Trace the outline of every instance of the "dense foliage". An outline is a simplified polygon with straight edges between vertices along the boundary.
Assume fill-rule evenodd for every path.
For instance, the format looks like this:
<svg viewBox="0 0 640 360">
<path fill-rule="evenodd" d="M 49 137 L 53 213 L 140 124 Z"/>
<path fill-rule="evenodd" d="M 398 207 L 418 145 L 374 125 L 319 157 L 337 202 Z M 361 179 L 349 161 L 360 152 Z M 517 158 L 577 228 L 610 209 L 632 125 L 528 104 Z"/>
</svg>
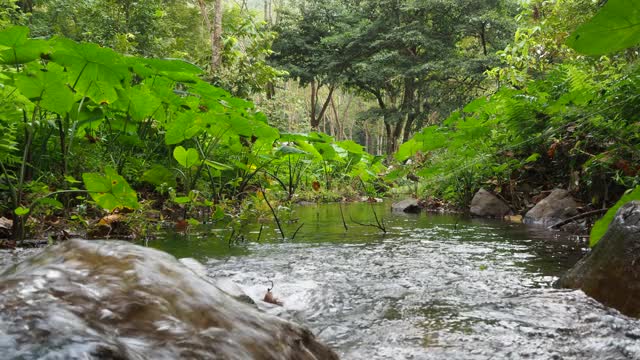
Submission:
<svg viewBox="0 0 640 360">
<path fill-rule="evenodd" d="M 289 201 L 302 198 L 337 199 L 384 193 L 393 181 L 400 190 L 409 188 L 423 198 L 439 198 L 465 209 L 480 186 L 496 192 L 519 212 L 532 207 L 541 192 L 557 187 L 568 188 L 582 203 L 584 211 L 609 208 L 626 192 L 639 185 L 640 157 L 637 115 L 639 108 L 638 30 L 637 5 L 631 0 L 480 1 L 466 0 L 371 1 L 333 0 L 266 1 L 261 12 L 221 1 L 113 0 L 80 1 L 58 0 L 18 1 L 0 1 L 0 59 L 2 65 L 0 115 L 0 156 L 2 211 L 14 217 L 14 233 L 23 236 L 25 221 L 33 214 L 73 217 L 83 223 L 94 208 L 156 211 L 174 218 L 208 221 L 222 218 L 243 201 L 261 203 L 269 197 Z"/>
<path fill-rule="evenodd" d="M 625 1 L 610 1 L 594 19 L 581 25 L 585 19 L 572 17 L 575 13 L 584 14 L 587 19 L 597 9 L 592 2 L 534 3 L 520 16 L 521 24 L 516 34 L 516 42 L 501 53 L 505 65 L 488 72 L 503 83 L 496 91 L 473 101 L 454 113 L 441 125 L 427 127 L 402 146 L 396 157 L 400 162 L 414 156 L 414 164 L 395 172 L 395 177 L 414 171 L 425 180 L 431 195 L 442 196 L 468 205 L 471 194 L 481 186 L 489 187 L 518 207 L 527 208 L 533 188 L 569 187 L 590 208 L 607 207 L 618 199 L 626 189 L 634 188 L 640 183 L 638 163 L 640 159 L 637 114 L 640 109 L 640 74 L 635 52 L 618 53 L 598 58 L 581 56 L 564 44 L 570 32 L 580 26 L 567 43 L 586 54 L 609 53 L 638 43 L 640 38 L 633 27 L 625 28 L 628 34 L 620 34 L 621 25 L 631 21 L 621 9 L 638 6 Z M 595 38 L 619 37 L 625 39 L 622 43 L 589 40 Z M 558 35 L 558 28 L 569 30 Z"/>
<path fill-rule="evenodd" d="M 227 92 L 200 79 L 201 69 L 180 60 L 164 60 L 127 56 L 91 43 L 79 43 L 60 37 L 49 40 L 29 40 L 27 27 L 10 27 L 0 33 L 0 61 L 3 65 L 3 96 L 0 119 L 4 133 L 0 155 L 3 176 L 1 184 L 10 196 L 6 210 L 15 211 L 16 223 L 38 204 L 58 211 L 73 205 L 85 206 L 86 200 L 64 197 L 78 191 L 75 179 L 82 177 L 94 204 L 105 209 L 138 208 L 136 192 L 126 183 L 143 190 L 146 184 L 175 203 L 186 207 L 203 206 L 219 216 L 213 202 L 246 197 L 252 190 L 269 186 L 272 177 L 292 199 L 297 187 L 322 179 L 328 189 L 334 181 L 369 180 L 381 169 L 380 160 L 365 153 L 360 145 L 349 141 L 337 143 L 331 138 L 320 134 L 281 136 L 277 130 L 268 125 L 266 117 L 255 110 L 252 103 L 232 96 Z"/>
</svg>

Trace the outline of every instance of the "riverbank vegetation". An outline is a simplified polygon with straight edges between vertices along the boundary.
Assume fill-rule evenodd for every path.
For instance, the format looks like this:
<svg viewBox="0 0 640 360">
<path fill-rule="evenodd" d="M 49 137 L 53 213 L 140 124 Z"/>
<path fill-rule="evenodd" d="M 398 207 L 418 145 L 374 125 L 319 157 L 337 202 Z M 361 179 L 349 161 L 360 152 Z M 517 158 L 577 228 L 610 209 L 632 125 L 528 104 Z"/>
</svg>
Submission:
<svg viewBox="0 0 640 360">
<path fill-rule="evenodd" d="M 83 229 L 97 236 L 145 236 L 154 227 L 168 222 L 180 230 L 194 224 L 236 219 L 249 215 L 276 216 L 294 201 L 337 201 L 374 198 L 405 190 L 432 204 L 448 203 L 465 210 L 477 190 L 483 187 L 503 198 L 516 213 L 523 213 L 554 187 L 566 188 L 580 201 L 583 212 L 611 207 L 625 193 L 639 185 L 640 149 L 638 134 L 638 36 L 633 29 L 614 34 L 619 9 L 638 7 L 631 1 L 558 0 L 521 2 L 513 0 L 329 1 L 305 0 L 228 3 L 224 1 L 102 0 L 89 2 L 64 0 L 6 1 L 0 2 L 0 61 L 2 65 L 0 115 L 0 142 L 2 235 L 19 239 L 47 234 L 60 238 L 68 237 L 70 228 Z M 124 222 L 127 229 L 120 231 L 115 224 Z"/>
</svg>

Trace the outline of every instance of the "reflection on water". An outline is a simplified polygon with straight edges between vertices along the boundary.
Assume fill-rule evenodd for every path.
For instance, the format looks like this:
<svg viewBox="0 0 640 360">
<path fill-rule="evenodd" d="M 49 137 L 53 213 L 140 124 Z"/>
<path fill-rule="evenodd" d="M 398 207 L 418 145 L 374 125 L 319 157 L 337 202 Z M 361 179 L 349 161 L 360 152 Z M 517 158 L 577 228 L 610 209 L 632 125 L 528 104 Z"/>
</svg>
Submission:
<svg viewBox="0 0 640 360">
<path fill-rule="evenodd" d="M 212 231 L 204 238 L 172 236 L 150 244 L 168 251 L 179 257 L 195 257 L 207 263 L 210 276 L 235 280 L 254 298 L 262 298 L 270 280 L 275 283 L 274 294 L 284 302 L 284 308 L 273 308 L 274 312 L 308 325 L 324 340 L 336 348 L 345 359 L 583 359 L 640 359 L 640 323 L 602 306 L 579 292 L 551 288 L 552 282 L 581 256 L 582 246 L 558 234 L 517 224 L 469 219 L 454 216 L 389 214 L 389 204 L 375 204 L 377 213 L 384 217 L 388 233 L 383 235 L 375 228 L 355 225 L 349 221 L 350 217 L 361 223 L 375 222 L 368 203 L 344 205 L 349 231 L 343 229 L 338 205 L 304 206 L 294 209 L 299 222 L 287 225 L 284 233 L 292 233 L 301 223 L 305 223 L 294 241 L 281 242 L 273 227 L 263 229 L 260 243 L 250 242 L 242 246 L 229 247 L 225 230 Z M 248 239 L 256 238 L 260 225 L 254 224 L 246 229 Z"/>
</svg>

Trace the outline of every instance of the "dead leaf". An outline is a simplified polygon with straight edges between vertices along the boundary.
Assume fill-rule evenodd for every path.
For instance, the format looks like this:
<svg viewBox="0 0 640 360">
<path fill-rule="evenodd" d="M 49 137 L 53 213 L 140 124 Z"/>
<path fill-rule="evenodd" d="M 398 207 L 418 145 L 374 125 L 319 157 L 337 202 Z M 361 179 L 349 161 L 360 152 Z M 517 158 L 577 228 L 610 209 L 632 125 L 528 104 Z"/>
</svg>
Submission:
<svg viewBox="0 0 640 360">
<path fill-rule="evenodd" d="M 276 298 L 274 296 L 270 289 L 268 289 L 262 301 L 280 306 L 281 306 L 284 304 Z"/>
<path fill-rule="evenodd" d="M 119 222 L 123 219 L 122 215 L 116 214 L 110 214 L 112 215 L 108 215 L 100 219 L 98 222 L 99 225 L 110 225 L 114 223 Z"/>
</svg>

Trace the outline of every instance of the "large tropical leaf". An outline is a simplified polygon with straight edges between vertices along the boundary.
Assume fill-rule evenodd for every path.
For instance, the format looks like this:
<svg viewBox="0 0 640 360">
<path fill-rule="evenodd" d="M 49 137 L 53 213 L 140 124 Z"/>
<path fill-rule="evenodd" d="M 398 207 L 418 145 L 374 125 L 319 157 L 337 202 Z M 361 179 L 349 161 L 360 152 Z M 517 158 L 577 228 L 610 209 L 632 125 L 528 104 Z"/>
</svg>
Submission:
<svg viewBox="0 0 640 360">
<path fill-rule="evenodd" d="M 49 47 L 46 41 L 29 39 L 29 28 L 20 26 L 16 26 L 0 31 L 0 63 L 13 65 L 27 63 L 37 59 L 43 54 L 49 52 Z"/>
<path fill-rule="evenodd" d="M 636 45 L 640 43 L 640 3 L 636 0 L 609 0 L 592 19 L 579 27 L 567 40 L 567 44 L 578 52 L 590 55 L 601 55 L 625 49 Z"/>
<path fill-rule="evenodd" d="M 109 211 L 119 208 L 126 208 L 137 209 L 139 206 L 136 193 L 129 185 L 124 178 L 117 173 L 114 169 L 107 167 L 104 174 L 96 173 L 83 173 L 83 180 L 86 188 L 93 200 L 101 207 Z"/>
<path fill-rule="evenodd" d="M 74 97 L 72 91 L 66 86 L 67 78 L 63 68 L 56 64 L 49 64 L 48 68 L 42 70 L 39 66 L 29 67 L 24 71 L 16 75 L 15 83 L 17 87 L 23 95 L 47 110 L 63 115 L 70 111 L 71 107 L 74 102 Z"/>
<path fill-rule="evenodd" d="M 88 97 L 98 104 L 111 104 L 118 99 L 117 89 L 121 87 L 130 74 L 122 56 L 110 49 L 104 48 L 92 43 L 76 43 L 68 39 L 59 38 L 54 41 L 54 51 L 51 56 L 51 60 L 66 67 L 69 74 L 69 79 L 71 87 L 80 94 Z"/>
<path fill-rule="evenodd" d="M 636 200 L 640 200 L 640 187 L 636 187 L 633 191 L 624 195 L 614 206 L 610 208 L 604 216 L 595 223 L 591 230 L 590 237 L 590 246 L 592 247 L 596 245 L 606 232 L 611 222 L 614 218 L 616 213 L 622 206 L 630 201 Z"/>
</svg>

